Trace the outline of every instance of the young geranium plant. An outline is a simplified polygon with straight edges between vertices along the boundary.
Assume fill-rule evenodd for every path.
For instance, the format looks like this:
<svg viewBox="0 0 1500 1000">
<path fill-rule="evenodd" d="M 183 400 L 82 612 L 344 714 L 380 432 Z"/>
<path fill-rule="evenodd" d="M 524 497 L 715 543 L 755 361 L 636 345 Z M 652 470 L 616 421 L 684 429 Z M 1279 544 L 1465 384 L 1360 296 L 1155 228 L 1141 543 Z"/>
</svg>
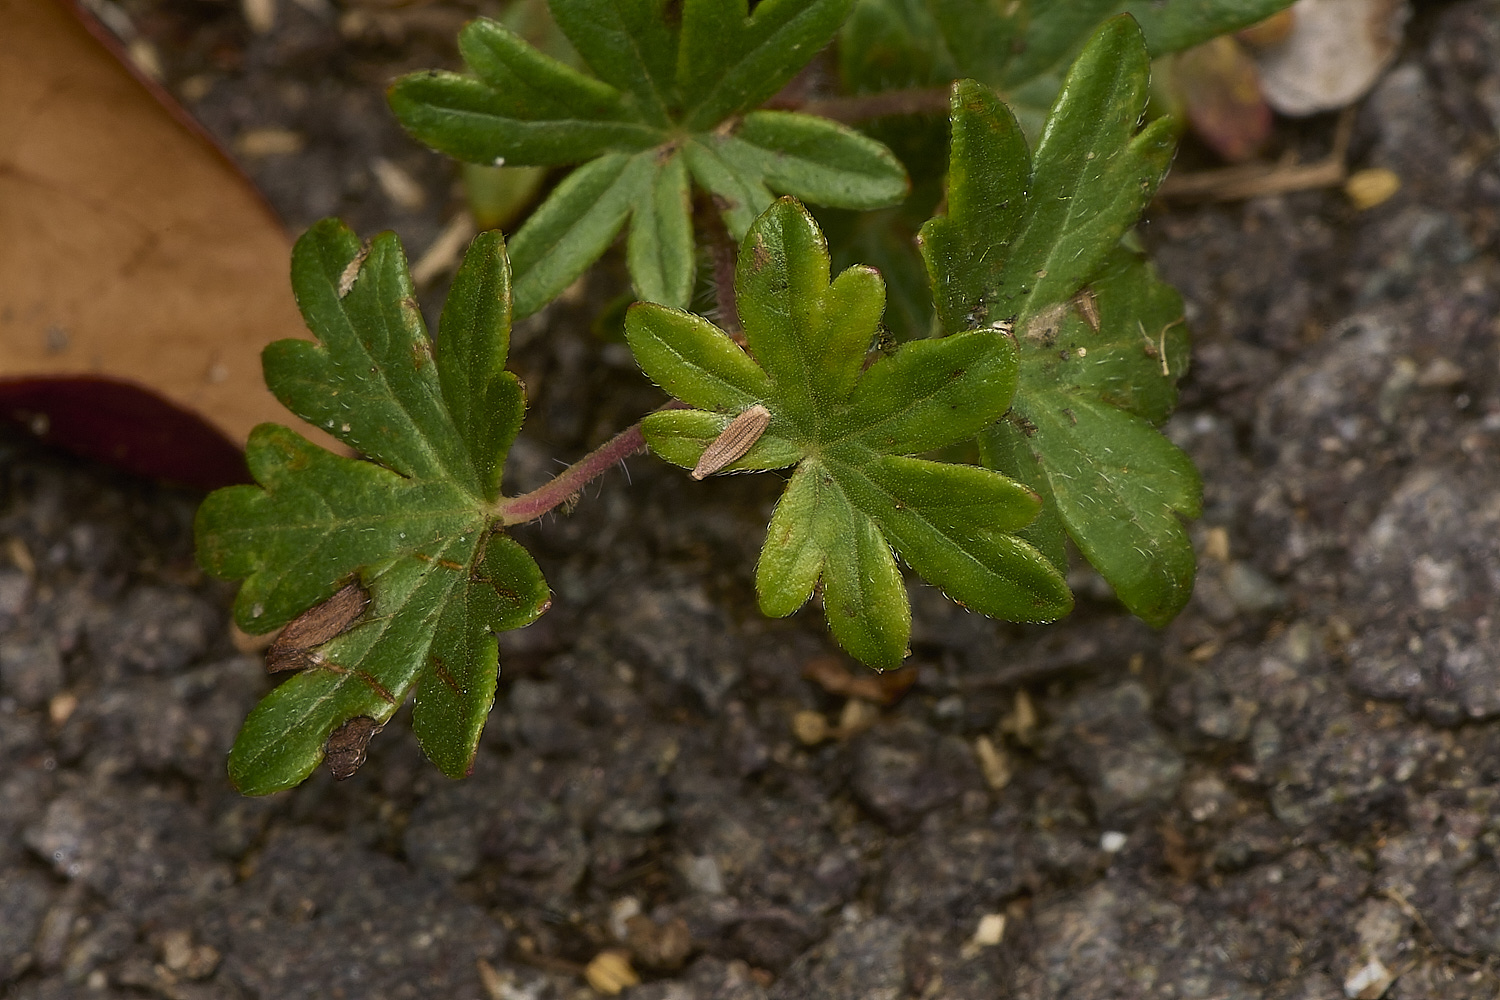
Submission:
<svg viewBox="0 0 1500 1000">
<path fill-rule="evenodd" d="M 754 577 L 763 611 L 786 616 L 818 596 L 834 640 L 877 670 L 897 666 L 907 654 L 911 616 L 901 564 L 974 611 L 1015 621 L 1050 622 L 1071 610 L 1065 540 L 1070 538 L 1135 613 L 1156 625 L 1172 619 L 1190 593 L 1194 561 L 1180 518 L 1197 514 L 1201 486 L 1189 460 L 1159 433 L 1188 360 L 1181 301 L 1123 241 L 1166 171 L 1172 150 L 1170 122 L 1143 126 L 1150 55 L 1136 22 L 1121 16 L 1096 31 L 1063 82 L 1034 149 L 995 92 L 971 80 L 953 86 L 946 211 L 923 226 L 920 239 L 941 334 L 894 346 L 882 330 L 886 283 L 875 269 L 855 265 L 834 276 L 823 232 L 798 200 L 783 197 L 747 221 L 724 311 L 740 321 L 734 336 L 670 301 L 640 302 L 626 313 L 626 337 L 643 372 L 674 398 L 533 493 L 504 496 L 500 471 L 525 415 L 521 386 L 504 368 L 513 306 L 510 263 L 499 233 L 481 234 L 470 247 L 449 294 L 435 343 L 426 335 L 399 243 L 388 233 L 365 245 L 335 220 L 314 225 L 293 251 L 293 288 L 316 342 L 280 341 L 265 351 L 266 382 L 288 407 L 364 456 L 340 457 L 279 426 L 254 431 L 246 453 L 257 483 L 211 494 L 198 516 L 199 561 L 214 575 L 245 580 L 234 607 L 237 624 L 253 634 L 284 627 L 268 666 L 294 674 L 251 712 L 230 756 L 231 778 L 254 795 L 298 784 L 324 759 L 339 778 L 355 771 L 371 738 L 409 696 L 417 741 L 446 775 L 467 773 L 496 690 L 497 632 L 530 623 L 548 607 L 549 591 L 536 564 L 506 530 L 568 502 L 585 483 L 646 446 L 694 475 L 780 469 L 788 484 L 772 515 Z M 620 156 L 653 168 L 711 140 L 673 129 L 750 108 L 769 85 L 725 84 L 820 4 L 767 0 L 710 41 L 700 35 L 714 1 L 687 2 L 678 26 L 657 25 L 633 0 L 577 0 L 599 23 L 563 20 L 607 84 L 559 71 L 506 41 L 517 89 L 443 76 L 439 92 L 528 105 L 539 122 L 548 95 L 594 93 L 639 116 L 655 94 L 668 124 L 633 123 L 677 138 Z M 663 37 L 678 61 L 608 64 L 588 52 Z M 975 441 L 981 466 L 941 460 Z M 833 32 L 818 13 L 808 45 Z M 787 72 L 784 59 L 767 56 L 773 77 Z"/>
</svg>

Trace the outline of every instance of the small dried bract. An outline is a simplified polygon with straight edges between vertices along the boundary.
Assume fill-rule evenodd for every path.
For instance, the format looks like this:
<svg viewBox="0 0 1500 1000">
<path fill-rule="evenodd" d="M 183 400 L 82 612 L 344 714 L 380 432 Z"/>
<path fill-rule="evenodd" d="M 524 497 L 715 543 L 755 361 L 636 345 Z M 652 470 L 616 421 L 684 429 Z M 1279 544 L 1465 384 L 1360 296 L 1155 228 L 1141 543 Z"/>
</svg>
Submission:
<svg viewBox="0 0 1500 1000">
<path fill-rule="evenodd" d="M 341 300 L 349 294 L 360 274 L 363 266 L 370 252 L 370 245 L 366 243 L 344 269 L 340 276 L 338 284 L 338 296 Z"/>
<path fill-rule="evenodd" d="M 369 594 L 356 581 L 344 587 L 327 600 L 309 610 L 287 625 L 268 649 L 266 659 L 268 672 L 272 673 L 301 669 L 313 665 L 312 650 L 348 630 L 361 615 L 370 602 Z"/>
<path fill-rule="evenodd" d="M 691 479 L 700 480 L 721 470 L 744 456 L 762 435 L 771 422 L 771 413 L 764 405 L 756 404 L 743 411 L 731 421 L 703 453 L 691 474 Z"/>
<path fill-rule="evenodd" d="M 1074 297 L 1073 302 L 1079 313 L 1092 332 L 1099 333 L 1101 322 L 1097 299 L 1091 289 L 1083 288 Z"/>
<path fill-rule="evenodd" d="M 335 779 L 344 780 L 352 776 L 366 760 L 368 746 L 373 736 L 383 728 L 373 718 L 358 716 L 347 721 L 330 735 L 325 745 L 325 762 Z"/>
</svg>

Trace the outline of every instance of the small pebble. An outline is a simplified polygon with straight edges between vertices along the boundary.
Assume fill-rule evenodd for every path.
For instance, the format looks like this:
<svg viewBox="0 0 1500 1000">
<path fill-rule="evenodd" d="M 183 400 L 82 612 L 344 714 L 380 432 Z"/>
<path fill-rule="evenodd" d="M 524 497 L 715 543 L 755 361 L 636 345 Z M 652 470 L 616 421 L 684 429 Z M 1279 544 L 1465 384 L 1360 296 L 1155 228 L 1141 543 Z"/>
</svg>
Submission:
<svg viewBox="0 0 1500 1000">
<path fill-rule="evenodd" d="M 822 713 L 810 710 L 802 710 L 794 715 L 791 724 L 792 732 L 799 742 L 806 746 L 814 746 L 828 739 L 832 734 L 826 718 Z"/>
<path fill-rule="evenodd" d="M 601 952 L 586 966 L 584 975 L 590 986 L 599 993 L 608 996 L 619 995 L 625 988 L 639 985 L 640 978 L 631 966 L 627 952 L 612 949 Z"/>
</svg>

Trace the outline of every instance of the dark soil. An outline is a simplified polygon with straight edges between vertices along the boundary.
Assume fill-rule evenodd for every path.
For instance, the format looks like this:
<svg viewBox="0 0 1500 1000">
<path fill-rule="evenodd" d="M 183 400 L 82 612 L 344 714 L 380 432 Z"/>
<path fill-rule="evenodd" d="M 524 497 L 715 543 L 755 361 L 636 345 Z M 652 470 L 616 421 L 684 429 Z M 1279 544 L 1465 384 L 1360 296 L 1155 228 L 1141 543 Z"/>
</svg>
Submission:
<svg viewBox="0 0 1500 1000">
<path fill-rule="evenodd" d="M 191 560 L 191 518 L 198 498 L 45 452 L 14 435 L 0 441 L 0 989 L 6 997 L 536 1000 L 592 996 L 581 970 L 604 950 L 624 949 L 645 980 L 631 1000 L 1266 998 L 1475 998 L 1500 996 L 1500 260 L 1500 0 L 1422 8 L 1406 55 L 1358 110 L 1353 165 L 1391 167 L 1404 182 L 1392 201 L 1358 214 L 1337 190 L 1153 214 L 1144 232 L 1163 270 L 1187 295 L 1197 363 L 1168 432 L 1197 459 L 1208 486 L 1194 602 L 1159 635 L 1094 595 L 1070 621 L 1041 631 L 976 619 L 915 587 L 917 685 L 893 708 L 851 705 L 802 677 L 807 664 L 834 652 L 816 612 L 768 622 L 753 610 L 752 572 L 775 477 L 690 483 L 681 472 L 641 457 L 563 515 L 522 532 L 556 594 L 539 624 L 502 637 L 502 690 L 472 779 L 452 784 L 422 760 L 401 715 L 374 741 L 367 765 L 343 784 L 321 772 L 300 789 L 260 801 L 238 797 L 226 782 L 223 757 L 242 717 L 270 685 L 258 657 L 237 653 L 226 628 L 231 586 L 203 579 Z M 245 162 L 293 229 L 337 212 L 365 233 L 394 226 L 417 255 L 457 208 L 450 165 L 406 141 L 383 108 L 380 87 L 397 70 L 452 63 L 451 35 L 472 9 L 444 3 L 392 8 L 281 0 L 276 30 L 253 37 L 231 3 L 139 0 L 122 5 L 158 49 L 170 83 L 227 145 L 257 126 L 301 132 L 303 152 Z M 657 402 L 622 350 L 587 333 L 590 303 L 619 288 L 607 273 L 518 332 L 515 360 L 534 401 L 511 471 L 512 489 L 526 489 Z M 421 208 L 395 209 L 370 170 L 377 155 L 406 171 L 427 193 Z M 1284 126 L 1279 141 L 1313 159 L 1329 148 L 1333 118 Z M 822 713 L 839 735 L 809 746 L 792 726 L 803 712 Z M 974 939 L 1004 918 L 998 944 Z"/>
</svg>

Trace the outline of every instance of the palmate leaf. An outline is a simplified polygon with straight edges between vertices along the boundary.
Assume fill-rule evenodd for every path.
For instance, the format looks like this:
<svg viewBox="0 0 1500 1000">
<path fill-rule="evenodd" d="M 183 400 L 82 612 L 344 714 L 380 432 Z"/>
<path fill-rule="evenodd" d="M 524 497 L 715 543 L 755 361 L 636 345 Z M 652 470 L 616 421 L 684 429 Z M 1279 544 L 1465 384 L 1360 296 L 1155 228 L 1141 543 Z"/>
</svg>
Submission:
<svg viewBox="0 0 1500 1000">
<path fill-rule="evenodd" d="M 1129 18 L 1118 18 L 1101 27 L 1074 66 L 1047 120 L 1033 158 L 1016 120 L 987 88 L 968 80 L 954 86 L 948 214 L 927 223 L 920 239 L 944 328 L 953 333 L 993 324 L 1012 324 L 1020 353 L 1019 383 L 1010 415 L 981 438 L 987 463 L 1032 486 L 1043 496 L 1044 512 L 1026 535 L 1062 567 L 1064 530 L 1133 612 L 1152 624 L 1164 624 L 1180 610 L 1191 592 L 1195 558 L 1179 517 L 1199 514 L 1201 485 L 1190 461 L 1154 429 L 1175 406 L 1175 381 L 1187 367 L 1181 301 L 1143 262 L 1117 247 L 1166 172 L 1172 150 L 1170 121 L 1160 120 L 1136 132 L 1145 101 L 1150 61 L 1139 30 Z"/>
<path fill-rule="evenodd" d="M 1030 135 L 1058 89 L 1066 66 L 1102 21 L 1129 12 L 1140 25 L 1152 58 L 1182 50 L 1258 22 L 1291 5 L 1294 0 L 1015 0 L 1001 4 L 986 0 L 858 0 L 840 35 L 840 68 L 846 87 L 858 92 L 942 85 L 959 76 L 976 79 L 1006 93 L 1013 110 Z"/>
<path fill-rule="evenodd" d="M 509 269 L 499 233 L 481 234 L 470 248 L 445 306 L 436 349 L 424 330 L 403 254 L 393 234 L 382 234 L 366 248 L 336 220 L 324 220 L 298 240 L 291 265 L 297 302 L 318 341 L 278 341 L 263 354 L 268 385 L 288 408 L 370 458 L 369 462 L 335 455 L 283 427 L 265 423 L 252 431 L 246 456 L 258 486 L 237 486 L 212 493 L 199 510 L 196 527 L 199 562 L 216 577 L 245 580 L 235 602 L 235 622 L 250 634 L 264 633 L 285 625 L 356 577 L 372 598 L 359 622 L 318 649 L 318 663 L 277 687 L 250 713 L 230 755 L 230 778 L 246 794 L 265 794 L 300 783 L 321 760 L 330 733 L 360 715 L 384 723 L 415 687 L 414 730 L 426 755 L 451 777 L 467 773 L 495 693 L 498 632 L 530 623 L 546 608 L 549 592 L 531 556 L 492 525 L 504 458 L 521 423 L 524 402 L 520 384 L 504 367 L 510 337 Z"/>
<path fill-rule="evenodd" d="M 749 15 L 746 0 L 685 0 L 678 17 L 669 17 L 663 0 L 550 0 L 554 20 L 594 75 L 590 76 L 536 50 L 503 24 L 480 18 L 460 32 L 460 50 L 472 76 L 437 72 L 413 73 L 393 83 L 388 100 L 403 125 L 423 143 L 469 163 L 541 166 L 578 165 L 511 240 L 516 314 L 530 315 L 562 291 L 605 251 L 629 220 L 627 263 L 640 298 L 685 307 L 692 293 L 695 257 L 691 217 L 690 179 L 713 196 L 733 237 L 739 239 L 777 191 L 836 208 L 869 209 L 895 204 L 906 194 L 906 174 L 889 149 L 851 129 L 807 114 L 751 110 L 779 89 L 833 38 L 854 0 L 762 0 Z"/>
<path fill-rule="evenodd" d="M 779 617 L 801 608 L 821 582 L 825 614 L 834 637 L 854 656 L 879 669 L 897 666 L 906 653 L 911 618 L 906 592 L 893 552 L 955 600 L 979 612 L 1019 621 L 1053 621 L 1071 608 L 1071 598 L 1059 568 L 1015 534 L 1036 516 L 1040 504 L 1034 492 L 995 471 L 911 457 L 973 436 L 1008 410 L 1016 383 L 1016 347 L 1012 338 L 986 330 L 908 344 L 865 369 L 866 356 L 883 310 L 884 284 L 871 268 L 852 267 L 830 282 L 830 257 L 818 227 L 799 203 L 782 198 L 753 224 L 741 248 L 736 281 L 738 308 L 750 354 L 706 320 L 670 307 L 638 303 L 626 316 L 627 339 L 641 367 L 659 385 L 694 408 L 657 412 L 643 422 L 647 442 L 661 457 L 690 468 L 735 416 L 759 405 L 771 412 L 767 429 L 730 471 L 796 467 L 772 518 L 756 571 L 761 609 Z"/>
<path fill-rule="evenodd" d="M 1098 25 L 1110 16 L 1128 11 L 1140 24 L 1153 57 L 1188 48 L 1220 34 L 1252 24 L 1291 4 L 1290 0 L 1010 0 L 858 0 L 840 32 L 838 50 L 840 72 L 845 90 L 859 94 L 946 87 L 959 76 L 975 79 L 998 90 L 1030 139 L 1036 139 L 1061 85 L 1064 71 Z M 877 265 L 892 287 L 892 315 L 886 322 L 899 339 L 927 333 L 925 304 L 903 291 L 926 280 L 905 219 L 920 199 L 921 223 L 936 202 L 913 197 L 899 213 L 887 211 L 881 221 L 864 214 L 841 225 L 826 212 L 817 213 L 827 229 L 836 261 L 859 260 Z M 891 146 L 905 165 L 918 194 L 940 177 L 946 166 L 894 139 L 932 126 L 937 116 L 908 116 L 865 123 L 865 132 Z"/>
</svg>

